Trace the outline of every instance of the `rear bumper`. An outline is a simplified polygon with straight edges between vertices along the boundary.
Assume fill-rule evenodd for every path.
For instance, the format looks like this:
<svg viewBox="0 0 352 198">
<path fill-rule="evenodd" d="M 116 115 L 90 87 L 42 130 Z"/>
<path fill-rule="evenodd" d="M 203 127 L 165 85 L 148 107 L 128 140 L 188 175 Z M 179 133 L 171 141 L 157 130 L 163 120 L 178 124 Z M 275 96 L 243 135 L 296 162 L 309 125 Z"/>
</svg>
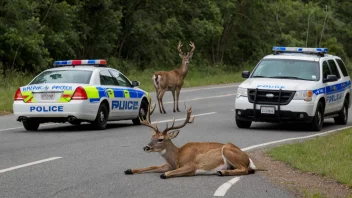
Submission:
<svg viewBox="0 0 352 198">
<path fill-rule="evenodd" d="M 41 122 L 65 122 L 71 119 L 75 119 L 85 121 L 94 121 L 96 117 L 97 111 L 100 103 L 91 103 L 85 100 L 83 101 L 71 101 L 67 103 L 25 103 L 22 101 L 15 101 L 13 104 L 13 108 L 14 114 L 17 118 L 18 121 L 22 121 L 24 119 L 35 119 Z"/>
</svg>

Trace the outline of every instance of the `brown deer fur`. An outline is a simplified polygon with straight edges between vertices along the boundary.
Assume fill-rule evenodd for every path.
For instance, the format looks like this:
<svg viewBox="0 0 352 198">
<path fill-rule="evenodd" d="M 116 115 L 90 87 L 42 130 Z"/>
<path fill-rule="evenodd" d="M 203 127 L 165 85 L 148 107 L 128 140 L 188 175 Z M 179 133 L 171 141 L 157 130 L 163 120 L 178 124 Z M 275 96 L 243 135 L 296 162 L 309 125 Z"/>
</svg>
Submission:
<svg viewBox="0 0 352 198">
<path fill-rule="evenodd" d="M 152 77 L 153 81 L 153 84 L 156 91 L 156 95 L 160 112 L 166 114 L 166 112 L 163 103 L 163 97 L 166 91 L 171 91 L 172 93 L 174 104 L 173 108 L 173 112 L 179 111 L 178 103 L 179 99 L 180 91 L 184 83 L 184 79 L 186 76 L 188 72 L 189 67 L 188 69 L 189 62 L 192 57 L 193 53 L 195 49 L 195 46 L 193 42 L 190 42 L 191 50 L 191 51 L 186 54 L 183 53 L 181 49 L 182 45 L 181 41 L 179 41 L 178 47 L 179 55 L 182 59 L 182 63 L 180 68 L 169 71 L 158 71 L 154 73 Z"/>
<path fill-rule="evenodd" d="M 162 131 L 158 130 L 157 123 L 155 126 L 150 123 L 150 106 L 145 120 L 140 123 L 153 129 L 153 135 L 149 144 L 143 148 L 145 152 L 158 152 L 165 160 L 167 162 L 161 165 L 138 169 L 129 169 L 125 171 L 125 174 L 133 174 L 147 172 L 163 173 L 159 176 L 163 179 L 181 176 L 192 176 L 200 174 L 216 174 L 220 176 L 231 175 L 244 175 L 255 172 L 257 170 L 264 170 L 262 169 L 257 169 L 248 155 L 235 145 L 230 142 L 225 144 L 214 142 L 189 142 L 179 148 L 174 145 L 171 140 L 177 136 L 180 128 L 184 127 L 188 123 L 194 123 L 194 118 L 190 121 L 192 111 L 190 107 L 187 111 L 187 116 L 183 124 L 174 127 L 175 119 L 170 129 L 167 124 L 165 129 Z"/>
</svg>

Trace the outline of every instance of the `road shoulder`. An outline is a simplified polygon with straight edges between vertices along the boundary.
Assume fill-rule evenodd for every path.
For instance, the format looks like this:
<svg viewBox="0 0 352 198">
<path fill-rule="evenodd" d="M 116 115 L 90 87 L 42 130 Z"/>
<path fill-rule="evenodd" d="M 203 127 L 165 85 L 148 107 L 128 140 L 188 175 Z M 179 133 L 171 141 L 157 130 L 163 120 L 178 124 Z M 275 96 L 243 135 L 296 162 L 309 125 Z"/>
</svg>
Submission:
<svg viewBox="0 0 352 198">
<path fill-rule="evenodd" d="M 318 194 L 324 197 L 352 197 L 352 189 L 350 189 L 345 185 L 341 184 L 334 180 L 310 172 L 306 173 L 300 171 L 292 168 L 286 164 L 282 162 L 274 160 L 265 153 L 266 149 L 258 149 L 248 152 L 249 155 L 254 162 L 258 168 L 263 168 L 269 171 L 262 171 L 255 173 L 262 175 L 268 179 L 273 183 L 282 187 L 293 193 L 298 197 L 313 197 L 314 194 Z"/>
</svg>

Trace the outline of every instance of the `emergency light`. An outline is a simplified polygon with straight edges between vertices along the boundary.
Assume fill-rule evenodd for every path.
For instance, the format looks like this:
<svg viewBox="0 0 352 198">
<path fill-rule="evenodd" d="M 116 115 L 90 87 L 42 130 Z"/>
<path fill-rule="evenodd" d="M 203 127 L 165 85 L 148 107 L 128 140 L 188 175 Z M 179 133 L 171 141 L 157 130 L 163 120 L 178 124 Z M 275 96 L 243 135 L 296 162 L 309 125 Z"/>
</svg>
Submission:
<svg viewBox="0 0 352 198">
<path fill-rule="evenodd" d="M 328 48 L 311 48 L 297 47 L 293 47 L 273 46 L 272 50 L 277 54 L 277 53 L 282 52 L 286 52 L 293 53 L 291 52 L 300 53 L 307 53 L 320 54 L 324 54 L 328 52 Z"/>
<path fill-rule="evenodd" d="M 97 66 L 106 67 L 107 63 L 106 60 L 102 59 L 98 59 L 96 60 L 74 60 L 56 61 L 54 62 L 53 67 L 71 66 L 82 65 L 88 65 Z"/>
</svg>

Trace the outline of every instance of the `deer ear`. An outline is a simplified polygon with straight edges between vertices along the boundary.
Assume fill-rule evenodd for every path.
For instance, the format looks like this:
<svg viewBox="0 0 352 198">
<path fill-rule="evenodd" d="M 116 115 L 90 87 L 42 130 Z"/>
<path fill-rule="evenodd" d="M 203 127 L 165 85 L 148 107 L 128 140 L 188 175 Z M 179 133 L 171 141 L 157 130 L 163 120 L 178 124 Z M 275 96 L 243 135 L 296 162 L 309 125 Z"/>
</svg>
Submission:
<svg viewBox="0 0 352 198">
<path fill-rule="evenodd" d="M 149 130 L 154 136 L 156 133 L 156 131 L 152 129 L 149 129 Z"/>
<path fill-rule="evenodd" d="M 179 52 L 179 57 L 182 58 L 183 58 L 182 54 L 180 53 Z"/>
<path fill-rule="evenodd" d="M 173 139 L 173 138 L 177 137 L 178 133 L 179 135 L 180 130 L 174 130 L 176 131 L 172 131 L 167 134 L 167 135 L 169 139 Z"/>
</svg>

